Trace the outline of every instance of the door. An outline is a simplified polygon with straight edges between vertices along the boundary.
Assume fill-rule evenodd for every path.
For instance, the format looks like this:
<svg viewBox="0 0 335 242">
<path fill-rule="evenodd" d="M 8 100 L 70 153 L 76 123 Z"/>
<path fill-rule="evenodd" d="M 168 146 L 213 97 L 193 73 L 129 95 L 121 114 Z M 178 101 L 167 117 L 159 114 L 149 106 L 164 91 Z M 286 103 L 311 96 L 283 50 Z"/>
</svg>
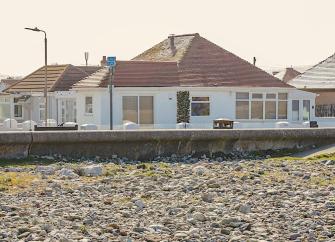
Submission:
<svg viewBox="0 0 335 242">
<path fill-rule="evenodd" d="M 310 120 L 310 100 L 303 100 L 303 120 L 306 121 Z"/>
<path fill-rule="evenodd" d="M 67 98 L 69 99 L 61 99 L 60 102 L 60 119 L 61 123 L 72 122 L 77 122 L 76 117 L 76 101 L 75 99 L 71 99 Z"/>
</svg>

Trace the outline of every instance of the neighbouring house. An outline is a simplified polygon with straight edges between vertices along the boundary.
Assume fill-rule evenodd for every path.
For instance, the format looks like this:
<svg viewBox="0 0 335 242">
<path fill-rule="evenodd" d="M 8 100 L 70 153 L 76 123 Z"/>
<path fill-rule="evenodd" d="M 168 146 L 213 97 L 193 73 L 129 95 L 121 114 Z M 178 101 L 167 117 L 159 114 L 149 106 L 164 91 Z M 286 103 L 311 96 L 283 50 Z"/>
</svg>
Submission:
<svg viewBox="0 0 335 242">
<path fill-rule="evenodd" d="M 294 86 L 299 89 L 317 93 L 318 95 L 316 98 L 316 117 L 335 117 L 335 53 L 333 55 L 322 61 L 316 65 L 307 70 L 300 75 L 288 82 L 289 84 Z"/>
<path fill-rule="evenodd" d="M 117 61 L 113 85 L 113 124 L 115 129 L 121 129 L 126 121 L 131 121 L 144 128 L 176 128 L 178 108 L 178 93 L 187 92 L 189 96 L 189 123 L 192 128 L 210 128 L 214 119 L 221 118 L 227 118 L 239 122 L 239 127 L 246 128 L 275 127 L 278 121 L 288 122 L 293 127 L 300 127 L 303 121 L 314 119 L 315 94 L 294 88 L 230 52 L 211 42 L 197 34 L 188 34 L 184 35 L 171 35 L 166 39 L 129 61 Z M 109 69 L 105 67 L 80 81 L 74 85 L 72 90 L 77 92 L 77 119 L 79 124 L 90 123 L 96 124 L 103 129 L 109 128 L 110 107 L 108 83 L 109 77 Z"/>
<path fill-rule="evenodd" d="M 292 67 L 289 67 L 279 72 L 274 74 L 275 77 L 281 80 L 286 83 L 288 83 L 288 82 L 296 77 L 301 74 L 301 73 Z"/>
<path fill-rule="evenodd" d="M 0 92 L 4 92 L 2 91 L 8 88 L 16 83 L 21 80 L 21 78 L 7 77 L 8 78 L 4 78 L 0 80 Z"/>
<path fill-rule="evenodd" d="M 74 92 L 69 89 L 77 82 L 93 73 L 101 67 L 89 66 L 75 66 L 68 64 L 66 65 L 47 65 L 47 80 L 48 102 L 48 119 L 54 119 L 59 124 L 67 122 L 76 122 L 76 97 Z M 1 114 L 0 119 L 13 118 L 20 122 L 27 120 L 32 120 L 37 123 L 42 124 L 45 118 L 45 101 L 44 97 L 45 77 L 45 67 L 43 66 L 6 89 L 5 92 L 11 95 L 2 98 L 6 103 L 10 102 L 9 113 L 7 107 L 5 113 Z"/>
</svg>

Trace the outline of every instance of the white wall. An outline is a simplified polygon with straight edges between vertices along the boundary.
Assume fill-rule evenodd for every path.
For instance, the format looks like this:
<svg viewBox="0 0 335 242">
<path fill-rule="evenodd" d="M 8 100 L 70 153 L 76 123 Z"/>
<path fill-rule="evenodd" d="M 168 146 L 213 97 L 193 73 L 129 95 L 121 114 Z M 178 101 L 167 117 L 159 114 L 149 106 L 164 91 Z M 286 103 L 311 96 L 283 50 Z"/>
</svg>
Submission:
<svg viewBox="0 0 335 242">
<path fill-rule="evenodd" d="M 288 119 L 283 121 L 291 122 L 292 127 L 302 127 L 302 100 L 311 100 L 311 120 L 315 119 L 314 111 L 315 101 L 315 94 L 291 88 L 286 89 L 278 88 L 263 88 L 223 88 L 219 87 L 211 88 L 195 87 L 183 88 L 159 88 L 155 87 L 141 88 L 114 88 L 113 93 L 113 119 L 114 129 L 122 129 L 122 96 L 154 96 L 154 128 L 176 128 L 176 122 L 177 105 L 176 94 L 178 90 L 190 90 L 190 99 L 193 96 L 209 96 L 210 100 L 210 116 L 195 116 L 190 118 L 191 128 L 212 128 L 212 123 L 214 119 L 221 118 L 226 118 L 235 120 L 241 123 L 239 126 L 243 128 L 273 128 L 278 120 L 236 120 L 235 114 L 236 92 L 276 93 L 281 92 L 288 93 Z M 84 90 L 77 91 L 77 119 L 79 124 L 91 123 L 98 125 L 100 129 L 109 129 L 109 93 L 107 88 Z M 300 120 L 296 122 L 292 122 L 292 100 L 300 100 Z M 85 114 L 85 96 L 93 96 L 93 114 Z"/>
</svg>

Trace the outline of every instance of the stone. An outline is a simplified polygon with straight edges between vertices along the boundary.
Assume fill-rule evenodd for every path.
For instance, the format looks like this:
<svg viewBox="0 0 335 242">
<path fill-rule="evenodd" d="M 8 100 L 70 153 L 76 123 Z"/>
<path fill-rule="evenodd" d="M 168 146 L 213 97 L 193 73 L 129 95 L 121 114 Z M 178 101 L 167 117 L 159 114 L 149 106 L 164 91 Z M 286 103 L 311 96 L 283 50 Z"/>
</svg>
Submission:
<svg viewBox="0 0 335 242">
<path fill-rule="evenodd" d="M 214 202 L 215 194 L 216 193 L 205 193 L 201 195 L 202 200 L 205 202 L 210 203 Z"/>
<path fill-rule="evenodd" d="M 54 175 L 56 170 L 56 168 L 52 166 L 37 166 L 36 168 L 36 172 L 40 173 L 44 175 Z"/>
<path fill-rule="evenodd" d="M 199 176 L 201 176 L 205 175 L 206 172 L 207 174 L 207 169 L 205 167 L 201 166 L 197 166 L 193 168 L 193 174 L 195 174 Z"/>
<path fill-rule="evenodd" d="M 79 177 L 79 175 L 75 173 L 74 172 L 73 170 L 65 168 L 61 168 L 63 169 L 59 170 L 58 175 L 60 178 L 65 179 L 75 179 Z"/>
<path fill-rule="evenodd" d="M 245 205 L 240 205 L 238 211 L 239 209 L 239 212 L 246 214 L 251 212 L 251 205 L 247 204 L 243 204 Z"/>
<path fill-rule="evenodd" d="M 199 212 L 195 212 L 192 216 L 194 220 L 195 219 L 197 221 L 203 222 L 207 220 L 206 216 L 203 214 Z"/>
<path fill-rule="evenodd" d="M 140 200 L 137 200 L 133 203 L 141 210 L 145 208 L 145 205 L 143 201 L 139 199 Z"/>
<path fill-rule="evenodd" d="M 82 176 L 93 177 L 97 176 L 101 176 L 103 173 L 103 169 L 101 165 L 89 165 L 91 166 L 86 166 L 79 169 L 79 174 Z"/>
</svg>

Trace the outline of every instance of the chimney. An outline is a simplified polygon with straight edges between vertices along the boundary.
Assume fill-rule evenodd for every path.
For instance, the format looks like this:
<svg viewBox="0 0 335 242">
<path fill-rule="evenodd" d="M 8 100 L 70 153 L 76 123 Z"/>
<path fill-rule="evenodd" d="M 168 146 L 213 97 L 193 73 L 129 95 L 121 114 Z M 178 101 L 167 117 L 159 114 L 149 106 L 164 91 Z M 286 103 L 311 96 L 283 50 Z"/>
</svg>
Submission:
<svg viewBox="0 0 335 242">
<path fill-rule="evenodd" d="M 103 66 L 103 67 L 107 65 L 107 60 L 106 56 L 103 56 L 101 61 L 100 62 L 101 66 Z"/>
<path fill-rule="evenodd" d="M 253 65 L 256 65 L 256 57 L 253 57 Z"/>
<path fill-rule="evenodd" d="M 174 34 L 170 34 L 168 38 L 169 38 L 169 43 L 172 54 L 173 57 L 176 53 L 176 49 L 174 39 L 175 38 Z"/>
</svg>

